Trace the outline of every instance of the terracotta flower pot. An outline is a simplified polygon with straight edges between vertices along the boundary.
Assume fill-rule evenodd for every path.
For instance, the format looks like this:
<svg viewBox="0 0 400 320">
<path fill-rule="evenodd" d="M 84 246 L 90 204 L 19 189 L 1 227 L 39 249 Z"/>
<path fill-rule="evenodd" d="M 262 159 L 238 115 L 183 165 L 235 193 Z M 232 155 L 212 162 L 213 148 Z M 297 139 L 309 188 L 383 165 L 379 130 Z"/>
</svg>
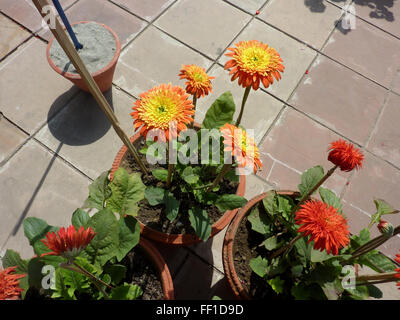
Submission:
<svg viewBox="0 0 400 320">
<path fill-rule="evenodd" d="M 168 234 L 160 232 L 141 223 L 141 234 L 145 237 L 152 240 L 170 245 L 182 246 L 186 246 L 201 242 L 202 240 L 195 235 L 189 234 Z M 214 236 L 224 229 L 231 221 L 237 213 L 238 209 L 234 209 L 225 212 L 223 216 L 216 222 L 212 226 L 210 238 Z M 122 146 L 114 160 L 111 171 L 110 175 L 110 179 L 113 180 L 114 173 L 120 166 L 127 152 L 126 145 Z M 240 196 L 244 196 L 245 190 L 245 182 L 246 180 L 243 174 L 240 179 L 236 194 Z M 129 139 L 133 143 L 142 136 L 138 133 Z M 196 123 L 195 126 L 200 127 Z"/>
<path fill-rule="evenodd" d="M 141 237 L 139 245 L 147 254 L 149 258 L 153 263 L 159 275 L 161 282 L 163 290 L 164 298 L 166 300 L 174 300 L 174 288 L 172 278 L 168 267 L 165 261 L 158 250 L 147 240 Z"/>
<path fill-rule="evenodd" d="M 243 207 L 232 221 L 225 235 L 223 246 L 222 256 L 224 271 L 226 277 L 228 281 L 230 287 L 236 298 L 246 300 L 252 299 L 249 294 L 242 285 L 240 280 L 236 272 L 235 268 L 233 254 L 234 256 L 234 243 L 236 234 L 241 223 L 244 217 L 245 217 L 249 214 L 251 210 L 258 202 L 262 201 L 267 194 L 267 192 L 257 196 L 253 198 Z M 293 196 L 298 193 L 291 191 L 279 191 L 278 194 L 283 195 Z"/>
<path fill-rule="evenodd" d="M 116 44 L 116 48 L 114 56 L 112 60 L 103 68 L 91 74 L 97 84 L 102 92 L 104 92 L 110 89 L 112 85 L 112 82 L 117 62 L 119 58 L 121 50 L 121 46 L 120 41 L 118 37 L 114 31 L 109 27 L 104 24 L 92 21 L 80 21 L 72 24 L 72 26 L 79 24 L 93 22 L 98 24 L 102 26 L 108 30 L 113 36 Z M 56 66 L 50 55 L 50 49 L 55 39 L 54 35 L 50 40 L 47 47 L 46 54 L 48 62 L 53 69 L 58 73 L 64 77 L 72 82 L 81 89 L 87 92 L 89 91 L 84 81 L 79 74 L 75 74 L 67 72 L 64 72 L 60 67 Z"/>
</svg>

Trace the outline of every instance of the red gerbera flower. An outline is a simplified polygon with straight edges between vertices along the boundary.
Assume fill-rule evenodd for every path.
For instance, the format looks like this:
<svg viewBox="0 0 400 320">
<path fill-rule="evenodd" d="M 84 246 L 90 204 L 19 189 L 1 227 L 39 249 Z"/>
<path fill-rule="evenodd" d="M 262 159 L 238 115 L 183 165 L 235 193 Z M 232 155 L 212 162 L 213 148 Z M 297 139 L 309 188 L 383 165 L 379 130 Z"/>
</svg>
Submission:
<svg viewBox="0 0 400 320">
<path fill-rule="evenodd" d="M 77 256 L 79 255 L 81 251 L 85 249 L 88 244 L 89 244 L 96 234 L 90 227 L 85 230 L 83 226 L 79 227 L 78 232 L 73 225 L 72 225 L 67 228 L 68 229 L 62 228 L 57 232 L 57 236 L 54 232 L 49 232 L 46 236 L 46 240 L 42 239 L 42 242 L 53 252 L 42 254 L 42 256 L 47 255 L 55 255 L 64 257 L 69 260 L 73 260 Z"/>
<path fill-rule="evenodd" d="M 19 279 L 20 279 L 26 276 L 25 274 L 11 274 L 15 272 L 16 267 L 9 267 L 2 271 L 0 271 L 0 300 L 3 300 L 16 298 L 20 296 L 20 293 L 24 290 L 19 287 Z"/>
<path fill-rule="evenodd" d="M 394 276 L 399 279 L 400 279 L 400 272 L 400 268 L 396 268 L 395 271 L 398 273 Z M 396 262 L 400 264 L 400 254 L 397 254 L 395 260 Z M 397 286 L 399 286 L 399 291 L 400 289 L 400 280 L 397 282 Z"/>
<path fill-rule="evenodd" d="M 298 231 L 303 234 L 304 237 L 310 235 L 309 243 L 314 240 L 314 249 L 322 251 L 325 249 L 327 253 L 337 255 L 340 247 L 346 247 L 349 243 L 349 232 L 346 219 L 339 213 L 337 209 L 321 201 L 313 200 L 309 200 L 302 205 L 299 211 L 296 212 L 295 218 L 296 224 L 301 225 Z"/>
<path fill-rule="evenodd" d="M 359 169 L 362 167 L 363 159 L 364 161 L 364 156 L 359 149 L 355 148 L 354 145 L 343 140 L 338 140 L 331 143 L 329 150 L 331 150 L 329 154 L 328 159 L 330 161 L 334 164 L 340 167 L 341 171 L 352 171 L 354 168 Z"/>
</svg>

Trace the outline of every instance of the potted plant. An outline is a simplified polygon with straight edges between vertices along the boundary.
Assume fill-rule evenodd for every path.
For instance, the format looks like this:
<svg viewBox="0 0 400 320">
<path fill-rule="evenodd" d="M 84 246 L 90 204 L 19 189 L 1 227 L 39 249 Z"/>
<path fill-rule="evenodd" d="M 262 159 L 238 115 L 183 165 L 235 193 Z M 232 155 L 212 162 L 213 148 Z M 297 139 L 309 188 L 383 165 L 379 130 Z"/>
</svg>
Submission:
<svg viewBox="0 0 400 320">
<path fill-rule="evenodd" d="M 212 91 L 211 78 L 203 68 L 194 65 L 184 65 L 179 73 L 180 79 L 186 79 L 186 89 L 168 84 L 161 84 L 140 95 L 133 108 L 134 128 L 139 131 L 130 139 L 142 154 L 140 165 L 131 159 L 123 146 L 113 163 L 111 176 L 120 167 L 133 171 L 139 171 L 140 167 L 147 167 L 151 173 L 142 176 L 145 186 L 145 199 L 140 204 L 137 218 L 141 223 L 143 235 L 153 240 L 174 245 L 187 245 L 206 240 L 219 232 L 227 226 L 239 208 L 247 202 L 243 197 L 245 186 L 245 175 L 262 168 L 257 147 L 252 139 L 240 125 L 247 99 L 251 89 L 257 90 L 261 83 L 266 87 L 281 78 L 280 72 L 284 71 L 282 60 L 276 50 L 255 40 L 238 43 L 227 55 L 233 58 L 227 62 L 225 69 L 231 69 L 232 80 L 237 80 L 245 89 L 238 118 L 234 122 L 235 104 L 229 91 L 218 97 L 208 110 L 202 124 L 193 124 L 197 100 Z M 189 101 L 189 95 L 193 95 L 193 99 Z M 213 146 L 210 151 L 210 138 Z"/>
<path fill-rule="evenodd" d="M 260 195 L 249 201 L 232 222 L 225 236 L 223 248 L 223 262 L 226 277 L 236 297 L 242 299 L 365 299 L 370 296 L 381 297 L 382 293 L 374 284 L 398 280 L 400 276 L 400 269 L 396 263 L 379 252 L 377 248 L 390 238 L 400 233 L 400 226 L 396 228 L 382 220 L 382 215 L 399 213 L 383 200 L 375 200 L 377 211 L 372 217 L 370 225 L 357 235 L 350 234 L 345 216 L 339 198 L 331 191 L 320 186 L 338 169 L 346 171 L 362 168 L 363 154 L 356 148 L 342 139 L 331 143 L 328 159 L 335 165 L 326 174 L 320 165 L 303 172 L 298 192 L 290 191 L 271 191 Z M 358 275 L 358 266 L 367 266 L 377 273 L 369 275 Z M 369 230 L 376 222 L 381 236 L 371 240 Z M 321 199 L 310 198 L 317 191 Z M 395 261 L 400 264 L 400 253 Z"/>
<path fill-rule="evenodd" d="M 73 213 L 70 226 L 61 228 L 49 225 L 42 219 L 29 217 L 24 220 L 24 232 L 34 250 L 35 256 L 29 260 L 22 259 L 18 253 L 8 249 L 1 261 L 6 270 L 0 273 L 0 298 L 14 298 L 20 296 L 25 299 L 97 300 L 101 299 L 122 300 L 145 299 L 174 299 L 174 291 L 170 272 L 163 258 L 154 246 L 148 241 L 140 238 L 140 226 L 132 215 L 122 214 L 121 209 L 128 204 L 133 207 L 135 201 L 139 201 L 143 195 L 140 178 L 136 175 L 130 175 L 121 168 L 116 175 L 121 178 L 108 184 L 109 172 L 105 172 L 89 186 L 89 196 L 85 202 L 86 207 L 97 208 L 94 214 L 80 208 Z M 125 178 L 129 185 L 120 184 Z"/>
<path fill-rule="evenodd" d="M 114 31 L 108 26 L 104 24 L 92 21 L 80 21 L 72 24 L 73 29 L 83 47 L 77 51 L 102 92 L 108 91 L 111 87 L 116 65 L 120 56 L 121 48 L 120 40 Z M 50 40 L 47 46 L 46 55 L 49 64 L 53 70 L 72 82 L 84 91 L 88 91 L 86 84 L 70 61 L 65 53 L 53 36 Z"/>
</svg>

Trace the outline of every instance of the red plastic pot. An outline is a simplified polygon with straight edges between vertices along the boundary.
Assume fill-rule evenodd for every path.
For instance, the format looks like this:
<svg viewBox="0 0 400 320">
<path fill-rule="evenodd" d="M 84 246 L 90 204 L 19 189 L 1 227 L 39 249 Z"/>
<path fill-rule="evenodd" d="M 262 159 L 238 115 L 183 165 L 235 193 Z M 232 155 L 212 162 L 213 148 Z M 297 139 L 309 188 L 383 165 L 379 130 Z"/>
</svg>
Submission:
<svg viewBox="0 0 400 320">
<path fill-rule="evenodd" d="M 139 245 L 146 253 L 156 269 L 159 275 L 162 285 L 164 297 L 165 300 L 174 300 L 174 288 L 172 278 L 168 266 L 158 250 L 147 240 L 141 237 Z"/>
<path fill-rule="evenodd" d="M 110 89 L 112 85 L 112 82 L 117 62 L 119 58 L 121 50 L 121 46 L 120 41 L 117 35 L 111 28 L 104 24 L 92 21 L 80 21 L 72 24 L 73 25 L 77 25 L 77 24 L 93 22 L 98 24 L 102 26 L 108 30 L 113 36 L 115 40 L 116 46 L 115 53 L 113 59 L 109 62 L 107 66 L 91 74 L 97 84 L 102 92 L 104 92 Z M 67 72 L 65 72 L 54 63 L 50 56 L 50 49 L 55 38 L 54 39 L 54 35 L 50 40 L 47 47 L 46 54 L 48 62 L 53 69 L 58 73 L 64 77 L 72 82 L 81 89 L 87 92 L 89 91 L 84 81 L 79 74 L 75 74 Z"/>
<path fill-rule="evenodd" d="M 245 217 L 249 214 L 251 210 L 256 204 L 264 199 L 268 192 L 266 192 L 255 197 L 250 200 L 239 212 L 233 220 L 229 226 L 224 238 L 222 256 L 224 271 L 226 278 L 233 293 L 237 299 L 250 300 L 251 298 L 248 292 L 244 289 L 238 276 L 235 269 L 233 254 L 234 256 L 234 247 L 235 237 L 239 227 L 244 217 Z M 278 194 L 283 195 L 287 195 L 292 197 L 298 194 L 297 192 L 289 191 L 279 191 Z"/>
<path fill-rule="evenodd" d="M 181 246 L 188 246 L 196 243 L 203 242 L 200 238 L 195 235 L 187 234 L 170 234 L 159 232 L 141 223 L 141 234 L 145 237 L 154 241 L 170 245 Z M 221 231 L 230 223 L 237 213 L 238 209 L 234 209 L 225 212 L 223 216 L 216 222 L 212 226 L 210 238 L 213 237 Z M 110 179 L 112 180 L 115 172 L 120 166 L 123 159 L 128 151 L 126 145 L 122 146 L 114 160 L 111 171 L 110 175 Z M 246 180 L 243 174 L 240 179 L 236 194 L 240 196 L 244 196 L 245 190 L 245 186 Z M 133 143 L 142 136 L 138 133 L 129 139 Z M 195 128 L 200 126 L 195 124 Z"/>
</svg>

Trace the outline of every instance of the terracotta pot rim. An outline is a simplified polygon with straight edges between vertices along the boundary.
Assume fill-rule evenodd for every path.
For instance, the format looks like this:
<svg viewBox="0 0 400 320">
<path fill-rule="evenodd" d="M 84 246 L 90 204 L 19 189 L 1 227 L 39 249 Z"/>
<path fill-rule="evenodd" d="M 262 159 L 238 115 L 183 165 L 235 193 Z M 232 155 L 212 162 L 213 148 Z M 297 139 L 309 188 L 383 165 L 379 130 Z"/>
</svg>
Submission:
<svg viewBox="0 0 400 320">
<path fill-rule="evenodd" d="M 171 275 L 167 264 L 162 256 L 156 247 L 149 241 L 141 237 L 139 244 L 141 248 L 143 248 L 156 267 L 162 285 L 164 297 L 164 300 L 174 300 L 174 287 Z"/>
<path fill-rule="evenodd" d="M 202 240 L 195 235 L 187 234 L 166 234 L 148 227 L 139 221 L 141 228 L 142 235 L 152 240 L 170 245 L 183 246 L 191 245 L 197 243 L 202 242 Z M 225 228 L 231 221 L 234 217 L 238 211 L 238 209 L 234 209 L 225 212 L 220 218 L 220 219 L 213 224 L 212 227 L 210 238 L 213 237 Z M 110 176 L 110 180 L 113 180 L 114 172 L 120 167 L 122 160 L 127 152 L 127 148 L 124 144 L 117 154 L 112 165 Z M 242 175 L 238 186 L 236 194 L 240 196 L 244 196 L 246 183 L 246 177 Z M 132 143 L 141 137 L 140 133 L 137 133 L 130 138 L 130 140 Z M 197 123 L 195 126 L 199 126 Z"/>
<path fill-rule="evenodd" d="M 251 298 L 248 293 L 244 288 L 241 283 L 235 269 L 233 255 L 233 250 L 235 237 L 239 227 L 243 219 L 258 202 L 262 201 L 265 197 L 270 191 L 268 191 L 252 198 L 244 207 L 240 209 L 238 213 L 229 226 L 224 238 L 222 256 L 224 272 L 230 287 L 236 298 L 239 299 L 250 300 Z M 299 194 L 297 191 L 284 190 L 276 192 L 280 195 L 286 195 L 291 196 Z"/>
<path fill-rule="evenodd" d="M 70 24 L 73 26 L 78 24 L 89 23 L 95 23 L 102 26 L 108 30 L 113 36 L 116 44 L 116 49 L 113 57 L 109 63 L 104 67 L 91 74 L 93 78 L 107 71 L 113 67 L 117 62 L 119 58 L 121 51 L 121 44 L 119 39 L 116 33 L 108 26 L 102 23 L 94 21 L 80 21 Z M 50 39 L 46 49 L 46 55 L 49 65 L 58 73 L 66 78 L 70 80 L 80 80 L 82 79 L 80 75 L 62 71 L 59 67 L 55 65 L 54 61 L 51 59 L 50 52 L 51 47 L 55 38 L 53 35 L 51 39 Z"/>
</svg>

